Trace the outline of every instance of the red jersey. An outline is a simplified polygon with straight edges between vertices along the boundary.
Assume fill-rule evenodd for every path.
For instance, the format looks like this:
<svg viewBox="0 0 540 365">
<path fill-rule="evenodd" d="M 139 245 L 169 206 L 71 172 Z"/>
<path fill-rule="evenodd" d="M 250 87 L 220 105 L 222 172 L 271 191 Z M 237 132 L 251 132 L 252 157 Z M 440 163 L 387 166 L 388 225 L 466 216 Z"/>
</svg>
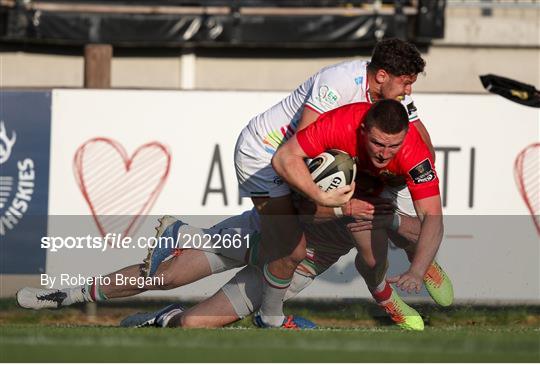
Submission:
<svg viewBox="0 0 540 365">
<path fill-rule="evenodd" d="M 367 103 L 354 103 L 346 105 L 323 114 L 313 123 L 296 134 L 299 145 L 310 158 L 315 157 L 328 149 L 337 149 L 347 152 L 350 156 L 358 158 L 358 171 L 360 180 L 363 173 L 377 178 L 381 183 L 391 185 L 390 183 L 400 177 L 404 179 L 410 191 L 413 200 L 418 200 L 432 196 L 439 195 L 439 182 L 431 155 L 427 146 L 421 137 L 414 124 L 409 124 L 409 129 L 401 147 L 395 156 L 384 169 L 374 167 L 367 154 L 361 134 L 361 127 L 366 113 L 373 104 Z"/>
</svg>

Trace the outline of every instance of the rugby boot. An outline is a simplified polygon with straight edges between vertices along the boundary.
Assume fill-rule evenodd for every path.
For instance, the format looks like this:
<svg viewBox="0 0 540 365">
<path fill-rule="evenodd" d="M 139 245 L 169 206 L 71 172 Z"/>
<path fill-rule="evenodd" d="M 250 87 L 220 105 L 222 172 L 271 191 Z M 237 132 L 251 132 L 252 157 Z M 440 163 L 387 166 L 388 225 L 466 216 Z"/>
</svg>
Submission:
<svg viewBox="0 0 540 365">
<path fill-rule="evenodd" d="M 178 255 L 181 251 L 177 246 L 176 248 L 179 228 L 185 223 L 171 216 L 164 216 L 158 220 L 159 224 L 156 228 L 156 234 L 155 236 L 158 242 L 154 247 L 149 247 L 147 256 L 143 261 L 144 266 L 142 270 L 145 277 L 153 277 L 155 274 L 160 264 L 170 256 Z M 165 241 L 161 242 L 160 237 L 172 237 L 174 242 Z"/>
<path fill-rule="evenodd" d="M 64 291 L 56 289 L 45 289 L 25 287 L 17 292 L 16 297 L 17 302 L 20 307 L 30 309 L 56 309 L 61 307 L 64 300 L 67 298 L 68 294 Z"/>
<path fill-rule="evenodd" d="M 379 306 L 382 307 L 396 325 L 402 329 L 420 331 L 424 330 L 424 324 L 423 320 L 417 311 L 405 303 L 393 289 L 391 296 L 388 300 L 378 303 Z"/>
<path fill-rule="evenodd" d="M 317 328 L 316 324 L 309 320 L 305 318 L 298 316 L 290 315 L 286 316 L 281 326 L 277 327 L 273 327 L 268 325 L 262 320 L 261 316 L 257 313 L 257 314 L 253 315 L 253 321 L 254 325 L 260 328 L 272 328 L 295 329 L 313 329 Z"/>
<path fill-rule="evenodd" d="M 423 279 L 424 284 L 429 294 L 436 303 L 444 307 L 450 306 L 453 302 L 454 296 L 452 283 L 448 276 L 438 263 L 435 260 L 429 267 Z"/>
<path fill-rule="evenodd" d="M 142 312 L 136 313 L 125 318 L 120 322 L 120 327 L 134 327 L 136 328 L 152 326 L 159 327 L 165 327 L 168 321 L 174 316 L 184 311 L 184 309 L 181 305 L 177 304 L 172 304 L 168 306 L 157 311 L 151 312 Z"/>
</svg>

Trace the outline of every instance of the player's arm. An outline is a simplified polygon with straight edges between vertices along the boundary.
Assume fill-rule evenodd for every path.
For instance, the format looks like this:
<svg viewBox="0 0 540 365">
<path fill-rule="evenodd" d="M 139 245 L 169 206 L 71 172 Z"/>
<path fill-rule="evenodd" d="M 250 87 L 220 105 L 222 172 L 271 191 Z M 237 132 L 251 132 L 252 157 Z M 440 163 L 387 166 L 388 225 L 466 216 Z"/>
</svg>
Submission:
<svg viewBox="0 0 540 365">
<path fill-rule="evenodd" d="M 418 242 L 419 234 L 421 230 L 421 221 L 417 217 L 413 217 L 404 215 L 399 215 L 399 224 L 396 232 L 402 237 L 409 241 L 414 243 Z"/>
<path fill-rule="evenodd" d="M 394 282 L 400 288 L 409 292 L 414 291 L 419 292 L 422 284 L 423 278 L 429 266 L 433 261 L 441 243 L 443 235 L 443 221 L 441 200 L 439 195 L 434 195 L 414 202 L 415 209 L 421 222 L 420 234 L 418 240 L 417 250 L 412 263 L 408 271 L 400 275 L 388 279 L 389 282 Z"/>
<path fill-rule="evenodd" d="M 433 162 L 435 161 L 435 151 L 429 134 L 424 124 L 420 120 L 416 106 L 415 106 L 412 98 L 410 95 L 406 95 L 404 99 L 401 101 L 405 108 L 407 112 L 409 118 L 409 122 L 414 124 L 421 137 L 423 141 L 426 145 L 431 155 Z"/>
<path fill-rule="evenodd" d="M 311 124 L 319 117 L 320 113 L 309 107 L 305 106 L 303 110 L 301 118 L 297 128 L 297 132 L 305 128 Z"/>
<path fill-rule="evenodd" d="M 364 199 L 352 198 L 344 205 L 340 207 L 330 207 L 317 205 L 313 202 L 303 198 L 300 198 L 297 203 L 297 207 L 299 214 L 303 216 L 303 221 L 307 223 L 321 223 L 344 217 L 352 217 L 355 221 L 354 228 L 358 231 L 373 229 L 373 224 L 375 223 L 377 227 L 384 227 L 391 224 L 384 221 L 375 221 L 378 216 L 387 217 L 393 214 L 395 208 L 390 199 L 378 198 L 369 199 L 365 198 Z"/>
<path fill-rule="evenodd" d="M 336 207 L 344 205 L 351 197 L 354 192 L 354 184 L 324 192 L 314 183 L 304 159 L 309 157 L 304 151 L 298 142 L 296 135 L 294 135 L 276 151 L 272 159 L 272 166 L 276 172 L 289 186 L 305 195 L 319 205 L 325 206 Z"/>
</svg>

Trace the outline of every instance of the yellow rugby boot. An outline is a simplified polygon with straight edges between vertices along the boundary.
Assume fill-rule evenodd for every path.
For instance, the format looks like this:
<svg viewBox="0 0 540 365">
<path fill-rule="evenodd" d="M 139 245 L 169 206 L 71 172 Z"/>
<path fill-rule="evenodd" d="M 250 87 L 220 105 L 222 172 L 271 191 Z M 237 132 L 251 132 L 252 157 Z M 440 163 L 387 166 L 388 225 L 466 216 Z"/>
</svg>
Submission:
<svg viewBox="0 0 540 365">
<path fill-rule="evenodd" d="M 454 296 L 452 283 L 448 276 L 438 263 L 435 260 L 429 267 L 423 279 L 424 284 L 429 294 L 436 303 L 444 307 L 450 306 L 453 302 Z"/>
<path fill-rule="evenodd" d="M 396 325 L 405 330 L 422 331 L 424 330 L 424 323 L 422 318 L 416 310 L 405 303 L 392 287 L 392 294 L 388 300 L 378 303 L 379 306 L 382 307 Z"/>
</svg>

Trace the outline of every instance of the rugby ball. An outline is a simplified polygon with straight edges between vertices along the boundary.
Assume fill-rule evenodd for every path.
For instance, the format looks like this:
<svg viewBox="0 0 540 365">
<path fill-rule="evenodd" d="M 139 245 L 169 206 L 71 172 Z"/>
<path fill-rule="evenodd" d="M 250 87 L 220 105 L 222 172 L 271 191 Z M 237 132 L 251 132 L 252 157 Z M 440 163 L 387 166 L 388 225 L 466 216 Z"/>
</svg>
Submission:
<svg viewBox="0 0 540 365">
<path fill-rule="evenodd" d="M 337 149 L 333 149 L 324 152 L 308 162 L 308 168 L 315 183 L 325 192 L 336 188 L 351 184 L 354 180 L 356 175 L 356 160 L 345 152 Z"/>
</svg>

